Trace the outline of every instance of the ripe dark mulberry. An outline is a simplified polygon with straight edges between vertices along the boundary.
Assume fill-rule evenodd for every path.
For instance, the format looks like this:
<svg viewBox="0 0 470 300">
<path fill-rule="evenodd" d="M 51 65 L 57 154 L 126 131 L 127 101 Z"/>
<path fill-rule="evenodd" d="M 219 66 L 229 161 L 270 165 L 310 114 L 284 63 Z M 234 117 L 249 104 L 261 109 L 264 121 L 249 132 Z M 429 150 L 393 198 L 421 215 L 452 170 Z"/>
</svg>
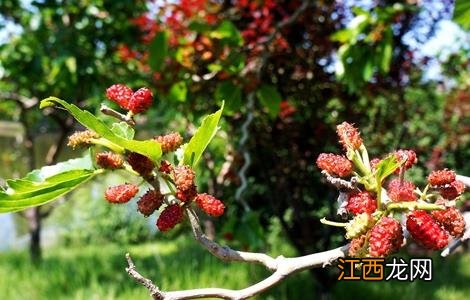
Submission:
<svg viewBox="0 0 470 300">
<path fill-rule="evenodd" d="M 150 215 L 162 205 L 164 197 L 158 190 L 149 190 L 141 197 L 137 203 L 138 207 L 138 211 L 144 215 L 146 217 Z"/>
<path fill-rule="evenodd" d="M 97 165 L 105 169 L 109 169 L 113 170 L 114 169 L 118 169 L 122 167 L 124 161 L 120 155 L 110 152 L 99 152 L 101 153 L 97 153 L 95 158 L 96 160 Z"/>
<path fill-rule="evenodd" d="M 431 172 L 428 177 L 428 182 L 433 186 L 439 186 L 452 183 L 454 180 L 455 182 L 456 175 L 454 171 L 446 169 L 442 169 L 444 170 L 439 170 Z"/>
<path fill-rule="evenodd" d="M 171 163 L 165 160 L 162 160 L 159 169 L 159 171 L 166 174 L 169 174 L 173 171 L 173 167 Z"/>
<path fill-rule="evenodd" d="M 217 217 L 221 216 L 224 212 L 225 207 L 223 203 L 222 202 L 211 195 L 205 193 L 203 194 L 198 194 L 196 198 L 195 199 L 196 204 L 205 212 L 209 215 L 212 216 Z"/>
<path fill-rule="evenodd" d="M 383 217 L 371 230 L 369 242 L 369 255 L 372 257 L 385 257 L 394 252 L 398 251 L 401 246 L 403 242 L 403 235 L 402 228 L 400 224 L 396 219 L 388 217 Z"/>
<path fill-rule="evenodd" d="M 371 193 L 365 191 L 360 192 L 352 193 L 348 193 L 348 202 L 346 207 L 347 211 L 355 215 L 365 213 L 371 214 L 376 210 L 377 206 L 376 200 Z"/>
<path fill-rule="evenodd" d="M 416 242 L 424 247 L 429 249 L 436 250 L 444 248 L 448 243 L 448 236 L 445 230 L 440 227 L 436 222 L 432 216 L 426 212 L 422 210 L 417 210 L 411 212 L 408 216 L 406 223 L 406 227 L 413 238 Z"/>
<path fill-rule="evenodd" d="M 129 101 L 132 97 L 133 93 L 132 89 L 131 89 L 125 85 L 121 84 L 115 84 L 111 86 L 106 90 L 106 94 L 107 98 L 116 103 L 122 108 L 128 110 Z"/>
<path fill-rule="evenodd" d="M 408 181 L 404 181 L 402 182 L 401 183 L 399 179 L 395 179 L 391 180 L 388 186 L 387 191 L 388 195 L 392 201 L 398 202 L 405 201 L 416 201 L 417 197 L 415 193 L 414 192 L 415 188 L 414 184 Z"/>
<path fill-rule="evenodd" d="M 159 230 L 163 232 L 170 230 L 183 220 L 183 212 L 182 208 L 178 205 L 177 204 L 173 204 L 168 206 L 161 212 L 161 213 L 157 220 L 156 224 Z"/>
<path fill-rule="evenodd" d="M 105 192 L 105 198 L 108 202 L 113 203 L 125 203 L 129 201 L 131 199 L 137 194 L 139 189 L 136 185 L 132 184 L 124 184 L 120 185 L 107 188 Z"/>
<path fill-rule="evenodd" d="M 439 191 L 442 197 L 446 199 L 450 200 L 454 199 L 460 195 L 465 191 L 465 184 L 460 181 L 456 180 L 447 185 L 441 187 Z"/>
<path fill-rule="evenodd" d="M 182 136 L 178 133 L 169 133 L 171 134 L 163 135 L 155 137 L 155 140 L 161 144 L 162 149 L 163 153 L 173 152 L 179 148 L 183 141 L 183 140 Z"/>
<path fill-rule="evenodd" d="M 131 152 L 128 156 L 127 160 L 128 162 L 134 170 L 140 174 L 140 175 L 145 176 L 150 174 L 155 166 L 153 162 L 147 157 L 143 155 L 133 152 Z"/>
<path fill-rule="evenodd" d="M 197 195 L 197 189 L 195 185 L 191 186 L 188 190 L 183 190 L 177 189 L 176 195 L 175 195 L 179 200 L 183 202 L 187 202 L 193 200 Z"/>
<path fill-rule="evenodd" d="M 363 142 L 359 132 L 353 125 L 347 122 L 340 123 L 342 124 L 337 125 L 337 132 L 339 139 L 340 142 L 346 150 L 349 148 L 351 148 L 355 150 L 359 149 Z"/>
<path fill-rule="evenodd" d="M 128 110 L 132 111 L 135 114 L 140 113 L 145 111 L 152 105 L 153 97 L 152 92 L 147 88 L 140 88 L 140 89 L 133 93 L 132 96 L 129 101 L 128 106 Z"/>
<path fill-rule="evenodd" d="M 343 177 L 350 175 L 352 172 L 353 167 L 351 162 L 345 157 L 340 155 L 336 155 L 331 153 L 321 153 L 318 157 L 316 163 L 319 168 L 331 174 Z"/>
<path fill-rule="evenodd" d="M 463 215 L 454 207 L 449 207 L 444 210 L 437 210 L 430 212 L 434 218 L 440 225 L 444 227 L 449 234 L 457 238 L 462 237 L 464 233 L 465 229 L 465 221 Z"/>
</svg>

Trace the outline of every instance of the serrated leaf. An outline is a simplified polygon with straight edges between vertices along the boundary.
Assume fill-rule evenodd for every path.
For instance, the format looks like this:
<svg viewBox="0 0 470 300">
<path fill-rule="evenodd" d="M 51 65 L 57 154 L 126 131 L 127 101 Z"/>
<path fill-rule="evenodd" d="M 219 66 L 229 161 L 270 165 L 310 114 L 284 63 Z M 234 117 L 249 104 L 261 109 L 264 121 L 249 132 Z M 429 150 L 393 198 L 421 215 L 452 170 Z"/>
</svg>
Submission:
<svg viewBox="0 0 470 300">
<path fill-rule="evenodd" d="M 110 141 L 130 151 L 138 153 L 148 157 L 154 161 L 156 161 L 162 156 L 161 146 L 159 143 L 153 140 L 140 141 L 128 139 L 116 134 L 104 123 L 89 112 L 82 110 L 76 106 L 58 98 L 54 97 L 50 97 L 41 101 L 40 108 L 52 106 L 55 104 L 63 107 L 70 112 L 75 119 L 84 126 L 100 135 L 101 137 Z"/>
<path fill-rule="evenodd" d="M 160 71 L 162 67 L 164 61 L 168 54 L 168 34 L 165 30 L 161 32 L 157 33 L 151 42 L 149 46 L 149 55 L 148 62 L 153 71 Z"/>
<path fill-rule="evenodd" d="M 133 128 L 125 122 L 121 122 L 117 123 L 114 123 L 111 128 L 111 132 L 112 131 L 117 135 L 122 137 L 126 139 L 133 139 L 135 134 L 135 132 L 134 128 Z"/>
<path fill-rule="evenodd" d="M 193 168 L 196 166 L 204 151 L 208 145 L 215 135 L 218 129 L 218 125 L 222 112 L 224 108 L 224 102 L 222 102 L 221 108 L 216 112 L 205 117 L 203 120 L 201 125 L 198 129 L 185 148 L 183 158 L 180 164 L 189 165 Z"/>
<path fill-rule="evenodd" d="M 377 181 L 377 183 L 381 184 L 388 176 L 392 174 L 400 167 L 400 163 L 396 159 L 395 155 L 389 155 L 389 156 L 379 162 L 376 166 L 375 170 L 375 174 Z"/>
<path fill-rule="evenodd" d="M 282 100 L 281 96 L 275 87 L 271 85 L 267 85 L 265 84 L 260 87 L 256 93 L 258 98 L 261 102 L 268 110 L 268 112 L 271 118 L 275 118 L 278 114 L 280 110 L 280 104 Z"/>
</svg>

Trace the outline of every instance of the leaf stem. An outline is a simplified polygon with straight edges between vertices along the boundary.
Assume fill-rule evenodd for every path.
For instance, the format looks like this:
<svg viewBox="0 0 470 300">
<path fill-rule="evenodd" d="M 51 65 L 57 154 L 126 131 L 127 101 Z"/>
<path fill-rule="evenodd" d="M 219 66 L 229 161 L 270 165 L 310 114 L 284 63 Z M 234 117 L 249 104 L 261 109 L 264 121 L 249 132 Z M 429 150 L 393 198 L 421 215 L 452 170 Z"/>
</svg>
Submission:
<svg viewBox="0 0 470 300">
<path fill-rule="evenodd" d="M 337 227 L 346 227 L 348 223 L 338 222 L 327 220 L 326 218 L 322 218 L 321 220 L 320 218 L 320 222 L 323 224 Z"/>
</svg>

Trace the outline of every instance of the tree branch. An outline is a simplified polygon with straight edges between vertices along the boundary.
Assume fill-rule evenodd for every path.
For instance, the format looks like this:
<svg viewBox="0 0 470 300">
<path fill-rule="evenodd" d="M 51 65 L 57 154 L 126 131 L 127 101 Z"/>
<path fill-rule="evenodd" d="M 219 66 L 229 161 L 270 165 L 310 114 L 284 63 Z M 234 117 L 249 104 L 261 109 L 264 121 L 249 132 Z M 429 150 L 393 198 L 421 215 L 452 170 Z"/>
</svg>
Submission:
<svg viewBox="0 0 470 300">
<path fill-rule="evenodd" d="M 224 299 L 246 299 L 256 295 L 274 286 L 281 282 L 287 277 L 297 272 L 308 269 L 329 266 L 336 258 L 344 257 L 347 252 L 349 245 L 342 246 L 332 250 L 298 257 L 288 258 L 281 256 L 274 258 L 266 254 L 262 253 L 245 252 L 234 250 L 226 246 L 222 246 L 206 237 L 202 231 L 196 213 L 190 208 L 186 208 L 186 212 L 195 238 L 202 246 L 215 256 L 224 261 L 230 262 L 235 261 L 259 264 L 264 266 L 273 273 L 263 280 L 244 289 L 236 290 L 217 288 L 206 288 L 166 292 L 160 291 L 158 287 L 150 280 L 138 273 L 133 262 L 127 253 L 126 258 L 129 266 L 126 269 L 130 276 L 143 285 L 148 289 L 153 299 L 164 300 L 197 299 L 210 297 Z"/>
</svg>

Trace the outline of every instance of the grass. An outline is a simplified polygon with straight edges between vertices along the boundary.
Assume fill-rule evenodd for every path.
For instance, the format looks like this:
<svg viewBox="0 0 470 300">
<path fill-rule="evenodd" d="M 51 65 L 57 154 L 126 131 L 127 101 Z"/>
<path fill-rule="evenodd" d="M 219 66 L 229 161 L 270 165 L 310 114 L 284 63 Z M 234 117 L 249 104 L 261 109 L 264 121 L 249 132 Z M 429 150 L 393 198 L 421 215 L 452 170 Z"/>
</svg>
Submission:
<svg viewBox="0 0 470 300">
<path fill-rule="evenodd" d="M 36 267 L 31 266 L 27 252 L 12 252 L 0 254 L 0 294 L 2 299 L 132 299 L 149 299 L 147 290 L 130 279 L 124 270 L 125 264 L 124 254 L 128 250 L 133 257 L 138 269 L 141 273 L 157 282 L 163 290 L 172 290 L 202 287 L 221 287 L 237 289 L 245 287 L 264 278 L 267 274 L 263 267 L 237 263 L 228 264 L 221 262 L 207 253 L 190 239 L 179 238 L 173 241 L 162 241 L 135 246 L 126 246 L 113 244 L 103 245 L 89 245 L 81 247 L 45 249 L 43 263 Z M 470 254 L 455 256 L 445 260 L 434 259 L 434 280 L 430 282 L 417 281 L 413 283 L 394 282 L 339 282 L 332 292 L 333 299 L 369 298 L 392 299 L 462 299 L 469 298 L 470 292 Z M 261 295 L 256 299 L 314 299 L 315 289 L 308 272 L 303 272 L 292 276 L 280 285 Z"/>
</svg>

